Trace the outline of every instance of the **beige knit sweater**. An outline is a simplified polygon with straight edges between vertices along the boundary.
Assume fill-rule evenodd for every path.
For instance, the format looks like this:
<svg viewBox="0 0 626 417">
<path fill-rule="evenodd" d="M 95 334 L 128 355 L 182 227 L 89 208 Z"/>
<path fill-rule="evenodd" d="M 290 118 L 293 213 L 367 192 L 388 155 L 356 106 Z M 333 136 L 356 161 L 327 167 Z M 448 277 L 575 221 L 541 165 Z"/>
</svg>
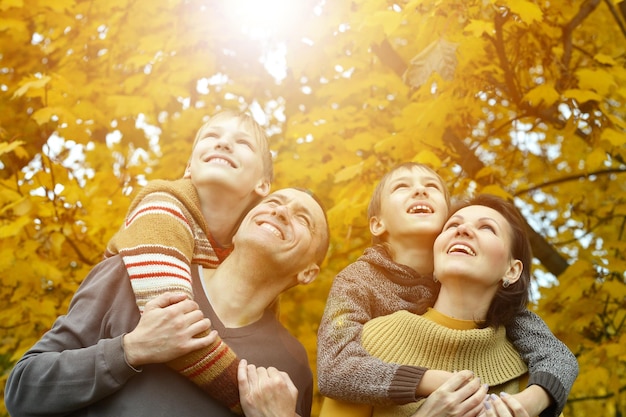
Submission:
<svg viewBox="0 0 626 417">
<path fill-rule="evenodd" d="M 477 328 L 473 322 L 455 320 L 431 309 L 422 316 L 405 311 L 401 311 L 374 319 L 364 325 L 362 337 L 363 346 L 370 354 L 387 362 L 426 367 L 433 369 L 452 371 L 468 369 L 473 371 L 482 381 L 490 386 L 490 391 L 498 393 L 503 391 L 512 394 L 520 391 L 520 378 L 528 373 L 526 365 L 511 343 L 506 338 L 505 328 Z M 375 407 L 373 416 L 411 416 L 422 404 L 418 402 L 401 406 L 383 406 Z"/>
</svg>

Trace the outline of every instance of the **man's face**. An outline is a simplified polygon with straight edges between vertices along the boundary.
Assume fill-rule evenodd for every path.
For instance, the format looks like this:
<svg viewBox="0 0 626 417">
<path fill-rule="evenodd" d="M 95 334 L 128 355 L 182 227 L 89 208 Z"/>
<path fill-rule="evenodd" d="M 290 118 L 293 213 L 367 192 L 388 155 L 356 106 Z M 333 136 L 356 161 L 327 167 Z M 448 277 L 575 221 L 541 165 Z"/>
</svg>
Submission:
<svg viewBox="0 0 626 417">
<path fill-rule="evenodd" d="M 275 192 L 267 196 L 247 214 L 233 240 L 236 247 L 244 242 L 254 242 L 255 251 L 262 251 L 267 258 L 267 264 L 272 263 L 274 268 L 283 269 L 286 274 L 298 273 L 305 266 L 315 263 L 317 250 L 324 240 L 327 232 L 327 226 L 323 210 L 313 198 L 305 192 L 290 188 L 286 188 Z"/>
</svg>

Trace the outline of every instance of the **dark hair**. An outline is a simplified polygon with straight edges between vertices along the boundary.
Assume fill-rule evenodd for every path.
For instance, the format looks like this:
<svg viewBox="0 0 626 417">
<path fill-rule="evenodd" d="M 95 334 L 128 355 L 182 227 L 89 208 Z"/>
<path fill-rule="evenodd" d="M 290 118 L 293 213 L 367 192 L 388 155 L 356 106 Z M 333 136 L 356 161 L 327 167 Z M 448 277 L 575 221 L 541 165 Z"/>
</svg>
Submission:
<svg viewBox="0 0 626 417">
<path fill-rule="evenodd" d="M 384 175 L 376 186 L 369 203 L 367 213 L 368 219 L 380 215 L 382 203 L 382 193 L 385 186 L 394 173 L 400 170 L 404 170 L 411 171 L 415 169 L 421 169 L 431 173 L 440 181 L 448 208 L 450 205 L 450 198 L 449 191 L 444 181 L 438 173 L 432 168 L 424 164 L 413 162 L 406 162 L 398 165 L 393 168 Z M 377 236 L 372 236 L 372 244 L 381 244 L 384 242 Z"/>
<path fill-rule="evenodd" d="M 488 207 L 500 213 L 506 220 L 510 227 L 511 233 L 511 251 L 510 256 L 514 259 L 520 260 L 523 266 L 520 278 L 506 288 L 500 285 L 488 310 L 484 325 L 497 327 L 501 325 L 508 326 L 516 316 L 526 309 L 529 299 L 529 291 L 531 276 L 532 252 L 526 228 L 526 222 L 513 203 L 497 196 L 486 194 L 481 194 L 467 200 L 455 207 L 452 214 L 462 208 L 476 205 Z"/>
</svg>

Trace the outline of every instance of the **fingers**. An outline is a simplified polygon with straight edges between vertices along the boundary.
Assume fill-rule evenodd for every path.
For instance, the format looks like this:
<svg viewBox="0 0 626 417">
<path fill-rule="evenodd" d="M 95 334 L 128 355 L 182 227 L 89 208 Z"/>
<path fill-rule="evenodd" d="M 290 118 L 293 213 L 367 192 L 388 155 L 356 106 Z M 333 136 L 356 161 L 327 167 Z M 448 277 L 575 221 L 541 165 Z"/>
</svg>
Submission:
<svg viewBox="0 0 626 417">
<path fill-rule="evenodd" d="M 188 299 L 186 295 L 181 293 L 176 293 L 166 292 L 152 299 L 146 303 L 144 312 L 156 308 L 164 308 Z"/>
</svg>

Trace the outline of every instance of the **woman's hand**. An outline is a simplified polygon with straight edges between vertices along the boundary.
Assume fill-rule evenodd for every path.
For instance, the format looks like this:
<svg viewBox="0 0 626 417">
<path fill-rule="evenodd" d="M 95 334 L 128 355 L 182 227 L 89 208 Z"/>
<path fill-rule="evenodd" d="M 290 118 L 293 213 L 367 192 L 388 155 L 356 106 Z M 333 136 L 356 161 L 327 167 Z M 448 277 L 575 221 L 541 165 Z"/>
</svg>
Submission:
<svg viewBox="0 0 626 417">
<path fill-rule="evenodd" d="M 265 368 L 247 364 L 246 360 L 241 360 L 238 367 L 238 379 L 240 395 L 240 402 L 246 417 L 294 417 L 298 395 L 298 391 L 288 375 L 284 372 L 280 371 L 273 367 Z"/>
<path fill-rule="evenodd" d="M 491 394 L 485 399 L 484 403 L 485 409 L 480 415 L 480 417 L 530 417 L 522 405 L 515 397 L 502 392 L 499 398 L 496 394 Z"/>
<path fill-rule="evenodd" d="M 484 402 L 488 387 L 480 382 L 479 378 L 475 377 L 473 372 L 465 370 L 454 374 L 439 388 L 432 393 L 425 401 L 417 412 L 411 417 L 477 417 L 484 409 Z"/>
</svg>

